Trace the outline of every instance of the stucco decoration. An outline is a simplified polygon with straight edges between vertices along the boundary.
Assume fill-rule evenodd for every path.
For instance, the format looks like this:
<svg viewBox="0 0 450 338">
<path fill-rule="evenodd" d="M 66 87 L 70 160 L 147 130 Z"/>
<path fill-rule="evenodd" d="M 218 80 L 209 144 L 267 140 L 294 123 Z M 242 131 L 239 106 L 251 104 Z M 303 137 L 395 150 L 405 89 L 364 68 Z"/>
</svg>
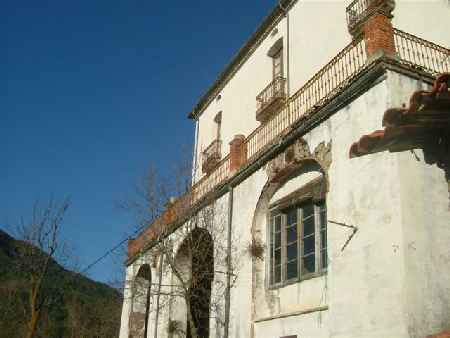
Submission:
<svg viewBox="0 0 450 338">
<path fill-rule="evenodd" d="M 313 152 L 311 152 L 309 145 L 302 137 L 294 143 L 267 164 L 266 168 L 266 172 L 268 176 L 269 182 L 279 182 L 287 179 L 302 166 L 307 167 L 317 165 L 325 172 L 325 178 L 327 178 L 327 173 L 332 161 L 331 154 L 331 141 L 328 143 L 322 142 L 316 146 Z"/>
</svg>

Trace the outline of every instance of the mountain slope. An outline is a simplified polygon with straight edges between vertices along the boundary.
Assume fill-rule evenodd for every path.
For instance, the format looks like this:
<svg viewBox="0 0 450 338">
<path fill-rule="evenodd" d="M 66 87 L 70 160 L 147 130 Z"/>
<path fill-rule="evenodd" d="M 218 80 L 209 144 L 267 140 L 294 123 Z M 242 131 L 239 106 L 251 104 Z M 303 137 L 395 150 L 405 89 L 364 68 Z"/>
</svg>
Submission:
<svg viewBox="0 0 450 338">
<path fill-rule="evenodd" d="M 65 269 L 52 260 L 49 269 L 50 273 L 46 289 L 51 293 L 55 301 L 51 307 L 42 313 L 38 336 L 44 338 L 112 338 L 118 336 L 119 332 L 122 297 L 118 291 L 104 284 L 94 281 Z M 19 268 L 22 256 L 18 253 L 29 245 L 24 242 L 16 240 L 0 229 L 0 338 L 18 338 L 24 336 L 28 309 L 28 288 L 27 273 Z"/>
</svg>

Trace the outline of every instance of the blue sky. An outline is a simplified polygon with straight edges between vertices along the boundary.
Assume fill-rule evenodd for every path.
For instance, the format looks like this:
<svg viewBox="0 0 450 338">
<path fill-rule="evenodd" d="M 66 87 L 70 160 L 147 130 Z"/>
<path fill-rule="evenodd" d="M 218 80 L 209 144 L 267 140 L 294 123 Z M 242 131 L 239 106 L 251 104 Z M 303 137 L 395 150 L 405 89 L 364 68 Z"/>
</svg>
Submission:
<svg viewBox="0 0 450 338">
<path fill-rule="evenodd" d="M 133 185 L 151 164 L 163 173 L 173 166 L 186 148 L 192 149 L 194 123 L 187 119 L 188 112 L 275 4 L 274 0 L 183 1 L 133 0 L 40 0 L 1 0 L 0 5 L 0 159 L 0 227 L 30 216 L 33 200 L 72 196 L 72 205 L 65 220 L 63 236 L 71 243 L 82 267 L 94 260 L 132 231 L 132 217 L 115 205 L 133 195 Z M 106 282 L 116 277 L 121 268 L 121 258 L 107 258 L 88 272 L 92 278 Z"/>
</svg>

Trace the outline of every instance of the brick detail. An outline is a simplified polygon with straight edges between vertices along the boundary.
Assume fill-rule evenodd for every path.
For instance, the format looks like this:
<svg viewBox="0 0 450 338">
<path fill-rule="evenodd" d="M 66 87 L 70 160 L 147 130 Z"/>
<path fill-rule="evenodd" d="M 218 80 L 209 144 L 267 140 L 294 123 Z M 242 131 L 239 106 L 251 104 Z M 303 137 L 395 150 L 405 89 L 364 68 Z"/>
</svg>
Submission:
<svg viewBox="0 0 450 338">
<path fill-rule="evenodd" d="M 379 54 L 392 55 L 396 53 L 394 37 L 394 32 L 392 24 L 391 19 L 385 15 L 380 13 L 377 13 L 372 16 L 368 18 L 363 27 L 364 38 L 366 43 L 366 52 L 369 59 L 374 56 Z"/>
<path fill-rule="evenodd" d="M 131 257 L 139 251 L 139 246 L 135 239 L 129 239 L 128 242 L 128 257 Z"/>
<path fill-rule="evenodd" d="M 231 142 L 229 143 L 230 147 L 230 171 L 233 172 L 237 171 L 246 161 L 245 137 L 244 135 L 235 135 L 235 136 Z"/>
<path fill-rule="evenodd" d="M 427 338 L 450 338 L 450 330 L 446 330 L 446 331 L 436 334 L 427 336 Z"/>
</svg>

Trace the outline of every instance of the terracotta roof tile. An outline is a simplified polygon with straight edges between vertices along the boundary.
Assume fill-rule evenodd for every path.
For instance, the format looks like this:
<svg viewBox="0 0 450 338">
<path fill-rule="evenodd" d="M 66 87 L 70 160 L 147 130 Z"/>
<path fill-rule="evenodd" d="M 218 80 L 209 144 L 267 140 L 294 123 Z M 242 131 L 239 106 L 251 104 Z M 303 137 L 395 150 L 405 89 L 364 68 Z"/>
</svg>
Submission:
<svg viewBox="0 0 450 338">
<path fill-rule="evenodd" d="M 450 94 L 449 89 L 450 73 L 446 73 L 437 77 L 431 91 L 417 91 L 411 96 L 408 108 L 392 108 L 387 110 L 384 114 L 382 124 L 385 129 L 375 131 L 370 134 L 362 136 L 359 141 L 352 144 L 349 154 L 351 158 L 388 150 L 392 152 L 422 148 L 425 142 L 429 139 L 437 136 L 443 133 L 448 135 L 450 128 Z"/>
</svg>

